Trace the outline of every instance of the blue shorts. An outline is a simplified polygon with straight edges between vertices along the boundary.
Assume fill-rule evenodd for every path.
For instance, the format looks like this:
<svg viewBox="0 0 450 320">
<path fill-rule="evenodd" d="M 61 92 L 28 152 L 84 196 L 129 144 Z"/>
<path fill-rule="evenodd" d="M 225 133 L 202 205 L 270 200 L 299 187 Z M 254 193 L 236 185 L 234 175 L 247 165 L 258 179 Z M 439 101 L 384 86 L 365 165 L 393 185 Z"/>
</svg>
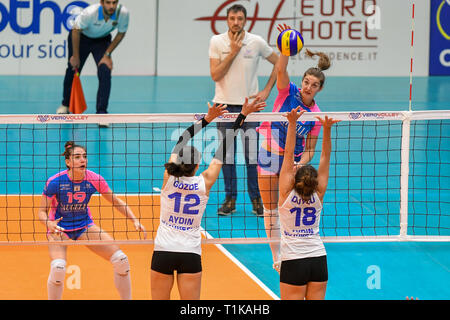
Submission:
<svg viewBox="0 0 450 320">
<path fill-rule="evenodd" d="M 71 231 L 64 231 L 64 235 L 65 233 L 69 238 L 73 240 L 77 240 L 84 232 L 86 232 L 89 226 L 86 226 L 86 227 L 79 229 Z"/>
<path fill-rule="evenodd" d="M 279 175 L 283 163 L 284 155 L 275 154 L 261 147 L 258 153 L 258 173 L 262 175 Z M 296 163 L 301 160 L 301 156 L 295 158 Z"/>
</svg>

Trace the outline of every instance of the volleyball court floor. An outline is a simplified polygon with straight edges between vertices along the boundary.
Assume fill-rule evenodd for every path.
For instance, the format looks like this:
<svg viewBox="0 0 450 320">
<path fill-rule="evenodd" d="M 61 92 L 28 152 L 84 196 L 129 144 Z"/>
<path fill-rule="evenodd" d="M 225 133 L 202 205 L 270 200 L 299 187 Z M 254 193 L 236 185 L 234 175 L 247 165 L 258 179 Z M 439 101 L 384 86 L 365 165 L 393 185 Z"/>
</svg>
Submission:
<svg viewBox="0 0 450 320">
<path fill-rule="evenodd" d="M 142 141 L 133 140 L 137 134 L 142 140 L 168 141 L 167 129 L 125 128 L 115 125 L 100 129 L 96 126 L 62 126 L 57 130 L 44 131 L 32 130 L 25 126 L 1 126 L 0 139 L 1 150 L 0 160 L 8 164 L 8 173 L 3 166 L 2 173 L 8 182 L 1 184 L 0 209 L 2 220 L 0 224 L 0 241 L 38 241 L 45 233 L 40 223 L 35 221 L 38 202 L 46 179 L 63 168 L 62 157 L 48 156 L 61 153 L 66 140 L 86 141 L 89 154 L 89 168 L 102 174 L 116 193 L 121 195 L 132 207 L 135 214 L 142 218 L 147 229 L 155 231 L 158 224 L 158 188 L 162 183 L 163 164 L 169 155 L 157 149 L 142 148 Z M 422 242 L 384 242 L 380 243 L 325 243 L 328 256 L 329 278 L 326 299 L 404 299 L 407 295 L 423 299 L 448 299 L 450 295 L 450 244 Z M 222 246 L 208 244 L 203 246 L 203 268 L 202 299 L 277 299 L 279 295 L 279 275 L 272 267 L 272 259 L 268 244 L 226 244 Z M 214 90 L 214 83 L 207 77 L 114 77 L 109 113 L 204 113 Z M 316 98 L 322 111 L 392 111 L 408 109 L 409 78 L 338 78 L 328 77 L 325 89 Z M 2 269 L 0 299 L 46 299 L 46 284 L 50 262 L 46 246 L 15 246 L 0 246 L 2 257 L 0 264 Z M 53 114 L 60 103 L 61 77 L 0 77 L 0 114 Z M 63 299 L 117 299 L 110 263 L 96 256 L 83 246 L 68 246 L 68 271 Z M 216 210 L 224 198 L 223 180 L 219 178 L 213 190 L 202 224 L 211 237 L 264 237 L 263 220 L 252 215 L 248 195 L 243 191 L 238 194 L 238 212 L 231 217 L 217 217 Z M 413 110 L 450 110 L 450 84 L 445 77 L 414 78 L 413 95 Z M 150 299 L 150 260 L 153 247 L 149 245 L 122 245 L 122 249 L 130 258 L 134 299 Z M 94 219 L 107 230 L 112 230 L 117 238 L 135 237 L 130 224 L 110 219 L 111 209 L 94 207 Z M 94 113 L 97 82 L 96 77 L 82 77 L 83 85 L 88 105 L 87 113 Z M 433 169 L 431 165 L 423 165 L 414 170 L 423 175 Z M 328 202 L 337 202 L 340 193 L 327 194 Z M 385 189 L 396 198 L 399 186 L 391 186 Z M 271 110 L 275 95 L 275 89 L 268 100 L 267 112 Z M 395 155 L 390 159 L 396 171 L 399 159 Z M 240 178 L 238 190 L 246 190 L 245 180 Z M 360 179 L 346 179 L 347 184 L 361 184 Z M 382 231 L 398 233 L 394 220 L 392 227 Z M 448 234 L 449 224 L 447 219 L 440 222 Z M 45 143 L 47 150 L 37 147 L 43 140 L 55 143 Z M 450 197 L 448 190 L 441 193 L 442 199 Z M 41 157 L 33 156 L 37 150 L 46 155 Z M 450 136 L 450 132 L 440 132 L 441 136 Z M 349 168 L 339 174 L 350 175 Z M 173 289 L 172 298 L 178 298 L 177 292 Z M 364 191 L 363 197 L 375 196 Z M 352 222 L 346 217 L 338 217 L 343 221 Z M 449 177 L 447 165 L 443 175 Z M 449 210 L 448 206 L 443 205 L 440 210 Z M 246 173 L 239 171 L 238 177 Z M 364 208 L 370 211 L 378 208 Z M 387 219 L 382 216 L 375 219 Z"/>
</svg>

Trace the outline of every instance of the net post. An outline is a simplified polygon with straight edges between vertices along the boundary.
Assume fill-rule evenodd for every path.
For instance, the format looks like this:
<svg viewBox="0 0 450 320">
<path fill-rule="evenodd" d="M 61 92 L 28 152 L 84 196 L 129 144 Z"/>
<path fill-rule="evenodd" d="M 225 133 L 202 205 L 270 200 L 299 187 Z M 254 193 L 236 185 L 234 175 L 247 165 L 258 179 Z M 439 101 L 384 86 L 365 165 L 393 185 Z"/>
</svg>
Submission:
<svg viewBox="0 0 450 320">
<path fill-rule="evenodd" d="M 401 154 L 401 166 L 400 189 L 400 239 L 404 240 L 407 238 L 408 218 L 408 201 L 409 179 L 409 166 L 410 144 L 410 132 L 411 116 L 412 112 L 404 112 L 404 118 L 402 121 L 402 131 Z"/>
</svg>

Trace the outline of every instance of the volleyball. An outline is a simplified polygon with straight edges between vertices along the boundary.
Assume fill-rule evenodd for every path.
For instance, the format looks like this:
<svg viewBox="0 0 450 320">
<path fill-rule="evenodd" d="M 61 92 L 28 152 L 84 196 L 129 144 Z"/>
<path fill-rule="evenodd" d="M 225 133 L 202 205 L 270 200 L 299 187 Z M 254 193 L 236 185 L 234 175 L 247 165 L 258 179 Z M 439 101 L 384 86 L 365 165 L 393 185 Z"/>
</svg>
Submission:
<svg viewBox="0 0 450 320">
<path fill-rule="evenodd" d="M 294 56 L 302 50 L 304 43 L 303 38 L 300 32 L 296 30 L 292 29 L 283 30 L 279 35 L 277 39 L 277 46 L 282 55 L 289 56 Z"/>
</svg>

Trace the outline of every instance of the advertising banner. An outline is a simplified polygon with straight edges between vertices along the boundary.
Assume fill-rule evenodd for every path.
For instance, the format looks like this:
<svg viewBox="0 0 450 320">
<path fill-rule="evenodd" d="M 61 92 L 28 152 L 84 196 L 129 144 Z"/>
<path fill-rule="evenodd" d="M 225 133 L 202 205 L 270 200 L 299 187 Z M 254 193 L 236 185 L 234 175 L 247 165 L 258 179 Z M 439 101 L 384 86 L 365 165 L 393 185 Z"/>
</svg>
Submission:
<svg viewBox="0 0 450 320">
<path fill-rule="evenodd" d="M 99 0 L 68 1 L 64 0 L 0 0 L 0 75 L 63 75 L 67 64 L 68 56 L 67 37 L 76 16 L 84 8 L 91 4 L 99 3 Z M 138 75 L 154 74 L 155 66 L 156 10 L 156 0 L 148 0 L 142 1 L 133 0 L 120 2 L 130 11 L 130 22 L 128 31 L 122 43 L 118 46 L 113 55 L 114 67 L 113 74 Z M 83 74 L 96 75 L 96 69 L 92 57 L 87 60 Z"/>
<path fill-rule="evenodd" d="M 314 51 L 322 51 L 330 55 L 333 65 L 326 74 L 340 76 L 408 76 L 410 71 L 412 12 L 412 1 L 406 0 L 251 0 L 244 1 L 232 0 L 204 0 L 188 1 L 164 0 L 159 3 L 158 73 L 165 75 L 209 75 L 208 45 L 212 35 L 227 31 L 226 18 L 226 9 L 233 4 L 243 4 L 247 10 L 247 19 L 246 30 L 261 36 L 276 50 L 277 24 L 284 23 L 302 32 L 306 47 Z M 415 70 L 414 75 L 428 75 L 429 27 L 429 0 L 417 0 L 416 5 L 416 14 L 415 39 L 419 44 L 414 49 Z M 306 50 L 295 56 L 290 64 L 299 72 L 315 64 L 304 55 Z M 266 62 L 260 62 L 261 73 L 266 75 L 270 72 L 272 65 Z"/>
<path fill-rule="evenodd" d="M 302 32 L 306 47 L 314 51 L 322 51 L 330 55 L 333 64 L 327 74 L 333 76 L 408 76 L 410 68 L 411 18 L 411 1 L 407 0 L 185 0 L 120 0 L 121 4 L 130 10 L 130 24 L 126 37 L 113 54 L 114 67 L 113 75 L 146 75 L 209 76 L 209 64 L 208 49 L 211 36 L 227 31 L 226 18 L 226 9 L 233 4 L 240 3 L 246 7 L 248 13 L 246 30 L 261 36 L 276 50 L 277 24 L 285 23 Z M 101 0 L 0 0 L 0 75 L 62 75 L 68 60 L 67 37 L 72 22 L 81 9 Z M 415 44 L 414 53 L 414 76 L 427 76 L 429 71 L 430 25 L 430 2 L 426 0 L 416 0 Z M 299 73 L 316 63 L 305 56 L 303 51 L 292 59 L 289 67 Z M 96 75 L 96 70 L 93 60 L 89 58 L 82 74 Z M 261 61 L 259 71 L 261 75 L 268 75 L 273 67 L 270 63 Z M 447 0 L 441 13 L 448 12 Z M 441 56 L 444 61 L 450 60 L 445 52 Z M 448 25 L 448 18 L 446 23 L 440 22 L 445 31 Z"/>
<path fill-rule="evenodd" d="M 450 0 L 431 0 L 430 21 L 430 47 L 429 70 L 429 75 L 450 75 Z"/>
</svg>

